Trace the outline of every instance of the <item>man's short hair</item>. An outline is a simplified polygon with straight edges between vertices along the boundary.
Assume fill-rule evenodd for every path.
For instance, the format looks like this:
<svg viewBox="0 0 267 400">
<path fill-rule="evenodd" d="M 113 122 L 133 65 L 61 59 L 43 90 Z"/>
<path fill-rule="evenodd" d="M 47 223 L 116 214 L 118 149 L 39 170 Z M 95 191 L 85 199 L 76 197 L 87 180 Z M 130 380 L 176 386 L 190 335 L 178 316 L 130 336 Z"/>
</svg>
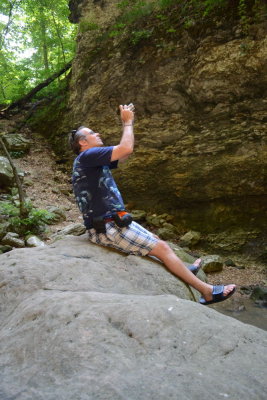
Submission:
<svg viewBox="0 0 267 400">
<path fill-rule="evenodd" d="M 79 141 L 86 138 L 86 134 L 82 131 L 87 127 L 83 126 L 81 126 L 76 130 L 72 130 L 69 135 L 69 142 L 71 149 L 75 152 L 73 153 L 79 154 L 80 152 L 80 145 Z"/>
</svg>

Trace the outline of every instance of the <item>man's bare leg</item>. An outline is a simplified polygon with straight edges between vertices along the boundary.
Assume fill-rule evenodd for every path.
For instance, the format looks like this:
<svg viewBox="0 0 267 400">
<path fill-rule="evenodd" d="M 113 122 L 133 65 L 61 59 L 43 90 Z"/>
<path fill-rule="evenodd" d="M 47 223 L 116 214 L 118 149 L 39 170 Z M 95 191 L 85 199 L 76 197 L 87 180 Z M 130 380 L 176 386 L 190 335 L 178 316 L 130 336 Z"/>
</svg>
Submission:
<svg viewBox="0 0 267 400">
<path fill-rule="evenodd" d="M 212 300 L 212 294 L 213 286 L 204 282 L 199 279 L 190 271 L 187 268 L 183 263 L 176 255 L 166 242 L 160 240 L 148 255 L 154 256 L 160 259 L 164 264 L 168 270 L 188 284 L 192 286 L 202 294 L 206 301 Z M 236 285 L 231 284 L 224 287 L 224 297 L 228 294 L 234 289 Z"/>
</svg>

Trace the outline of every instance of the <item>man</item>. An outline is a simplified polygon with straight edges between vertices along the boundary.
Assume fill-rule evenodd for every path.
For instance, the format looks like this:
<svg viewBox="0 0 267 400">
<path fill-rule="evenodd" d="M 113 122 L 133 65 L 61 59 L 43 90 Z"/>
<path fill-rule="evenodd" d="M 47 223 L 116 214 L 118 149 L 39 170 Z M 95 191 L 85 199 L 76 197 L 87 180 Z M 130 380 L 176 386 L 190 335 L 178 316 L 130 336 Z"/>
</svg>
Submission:
<svg viewBox="0 0 267 400">
<path fill-rule="evenodd" d="M 213 286 L 201 281 L 188 269 L 167 244 L 132 220 L 129 214 L 125 213 L 125 207 L 121 195 L 113 178 L 110 169 L 117 167 L 118 162 L 127 159 L 133 151 L 134 143 L 133 125 L 134 121 L 134 105 L 120 105 L 120 115 L 123 127 L 123 133 L 119 144 L 115 146 L 104 147 L 99 133 L 95 133 L 91 129 L 82 126 L 70 134 L 70 144 L 74 152 L 78 155 L 74 162 L 72 179 L 74 192 L 79 208 L 83 215 L 84 223 L 88 231 L 90 241 L 98 244 L 115 248 L 130 254 L 143 256 L 147 255 L 154 256 L 162 261 L 168 270 L 201 293 L 200 303 L 206 305 L 225 300 L 234 293 L 236 286 L 232 284 L 225 286 Z M 195 273 L 199 269 L 201 260 L 197 259 L 191 268 Z"/>
</svg>

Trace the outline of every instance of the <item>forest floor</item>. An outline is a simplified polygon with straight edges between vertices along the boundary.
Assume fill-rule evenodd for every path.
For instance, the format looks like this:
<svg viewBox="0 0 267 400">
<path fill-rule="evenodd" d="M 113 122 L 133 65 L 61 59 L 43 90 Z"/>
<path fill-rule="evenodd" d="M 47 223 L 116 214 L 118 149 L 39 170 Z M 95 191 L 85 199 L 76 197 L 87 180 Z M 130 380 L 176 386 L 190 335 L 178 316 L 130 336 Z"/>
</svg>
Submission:
<svg viewBox="0 0 267 400">
<path fill-rule="evenodd" d="M 26 191 L 27 197 L 30 198 L 35 207 L 45 209 L 49 206 L 57 206 L 63 208 L 66 214 L 66 220 L 54 225 L 50 225 L 47 240 L 49 244 L 49 238 L 52 234 L 73 223 L 82 222 L 82 218 L 76 205 L 71 186 L 71 170 L 69 174 L 61 172 L 59 165 L 56 162 L 56 157 L 48 143 L 44 139 L 43 137 L 25 128 L 21 133 L 31 140 L 32 144 L 30 152 L 24 157 L 15 160 L 16 165 L 25 173 L 24 184 Z M 266 285 L 266 270 L 263 265 L 249 260 L 244 260 L 241 256 L 238 258 L 227 257 L 232 258 L 236 264 L 244 268 L 228 267 L 224 267 L 223 272 L 213 273 L 208 275 L 209 282 L 213 284 L 232 283 L 236 283 L 239 288 L 260 285 Z"/>
</svg>

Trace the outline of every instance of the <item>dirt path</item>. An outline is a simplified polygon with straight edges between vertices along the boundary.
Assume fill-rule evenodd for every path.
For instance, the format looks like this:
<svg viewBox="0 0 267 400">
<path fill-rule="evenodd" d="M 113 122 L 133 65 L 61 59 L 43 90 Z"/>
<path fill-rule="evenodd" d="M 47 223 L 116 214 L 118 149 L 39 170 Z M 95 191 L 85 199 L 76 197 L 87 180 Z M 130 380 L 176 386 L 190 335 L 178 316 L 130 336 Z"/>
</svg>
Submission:
<svg viewBox="0 0 267 400">
<path fill-rule="evenodd" d="M 16 165 L 25 173 L 24 186 L 28 198 L 31 200 L 35 207 L 45 209 L 49 206 L 56 206 L 64 209 L 66 216 L 66 220 L 58 224 L 49 226 L 49 230 L 53 233 L 72 223 L 83 222 L 75 202 L 72 192 L 70 176 L 61 172 L 58 167 L 55 160 L 55 156 L 50 146 L 45 142 L 43 137 L 37 134 L 24 130 L 24 135 L 32 141 L 31 151 L 25 156 L 14 160 Z"/>
</svg>

